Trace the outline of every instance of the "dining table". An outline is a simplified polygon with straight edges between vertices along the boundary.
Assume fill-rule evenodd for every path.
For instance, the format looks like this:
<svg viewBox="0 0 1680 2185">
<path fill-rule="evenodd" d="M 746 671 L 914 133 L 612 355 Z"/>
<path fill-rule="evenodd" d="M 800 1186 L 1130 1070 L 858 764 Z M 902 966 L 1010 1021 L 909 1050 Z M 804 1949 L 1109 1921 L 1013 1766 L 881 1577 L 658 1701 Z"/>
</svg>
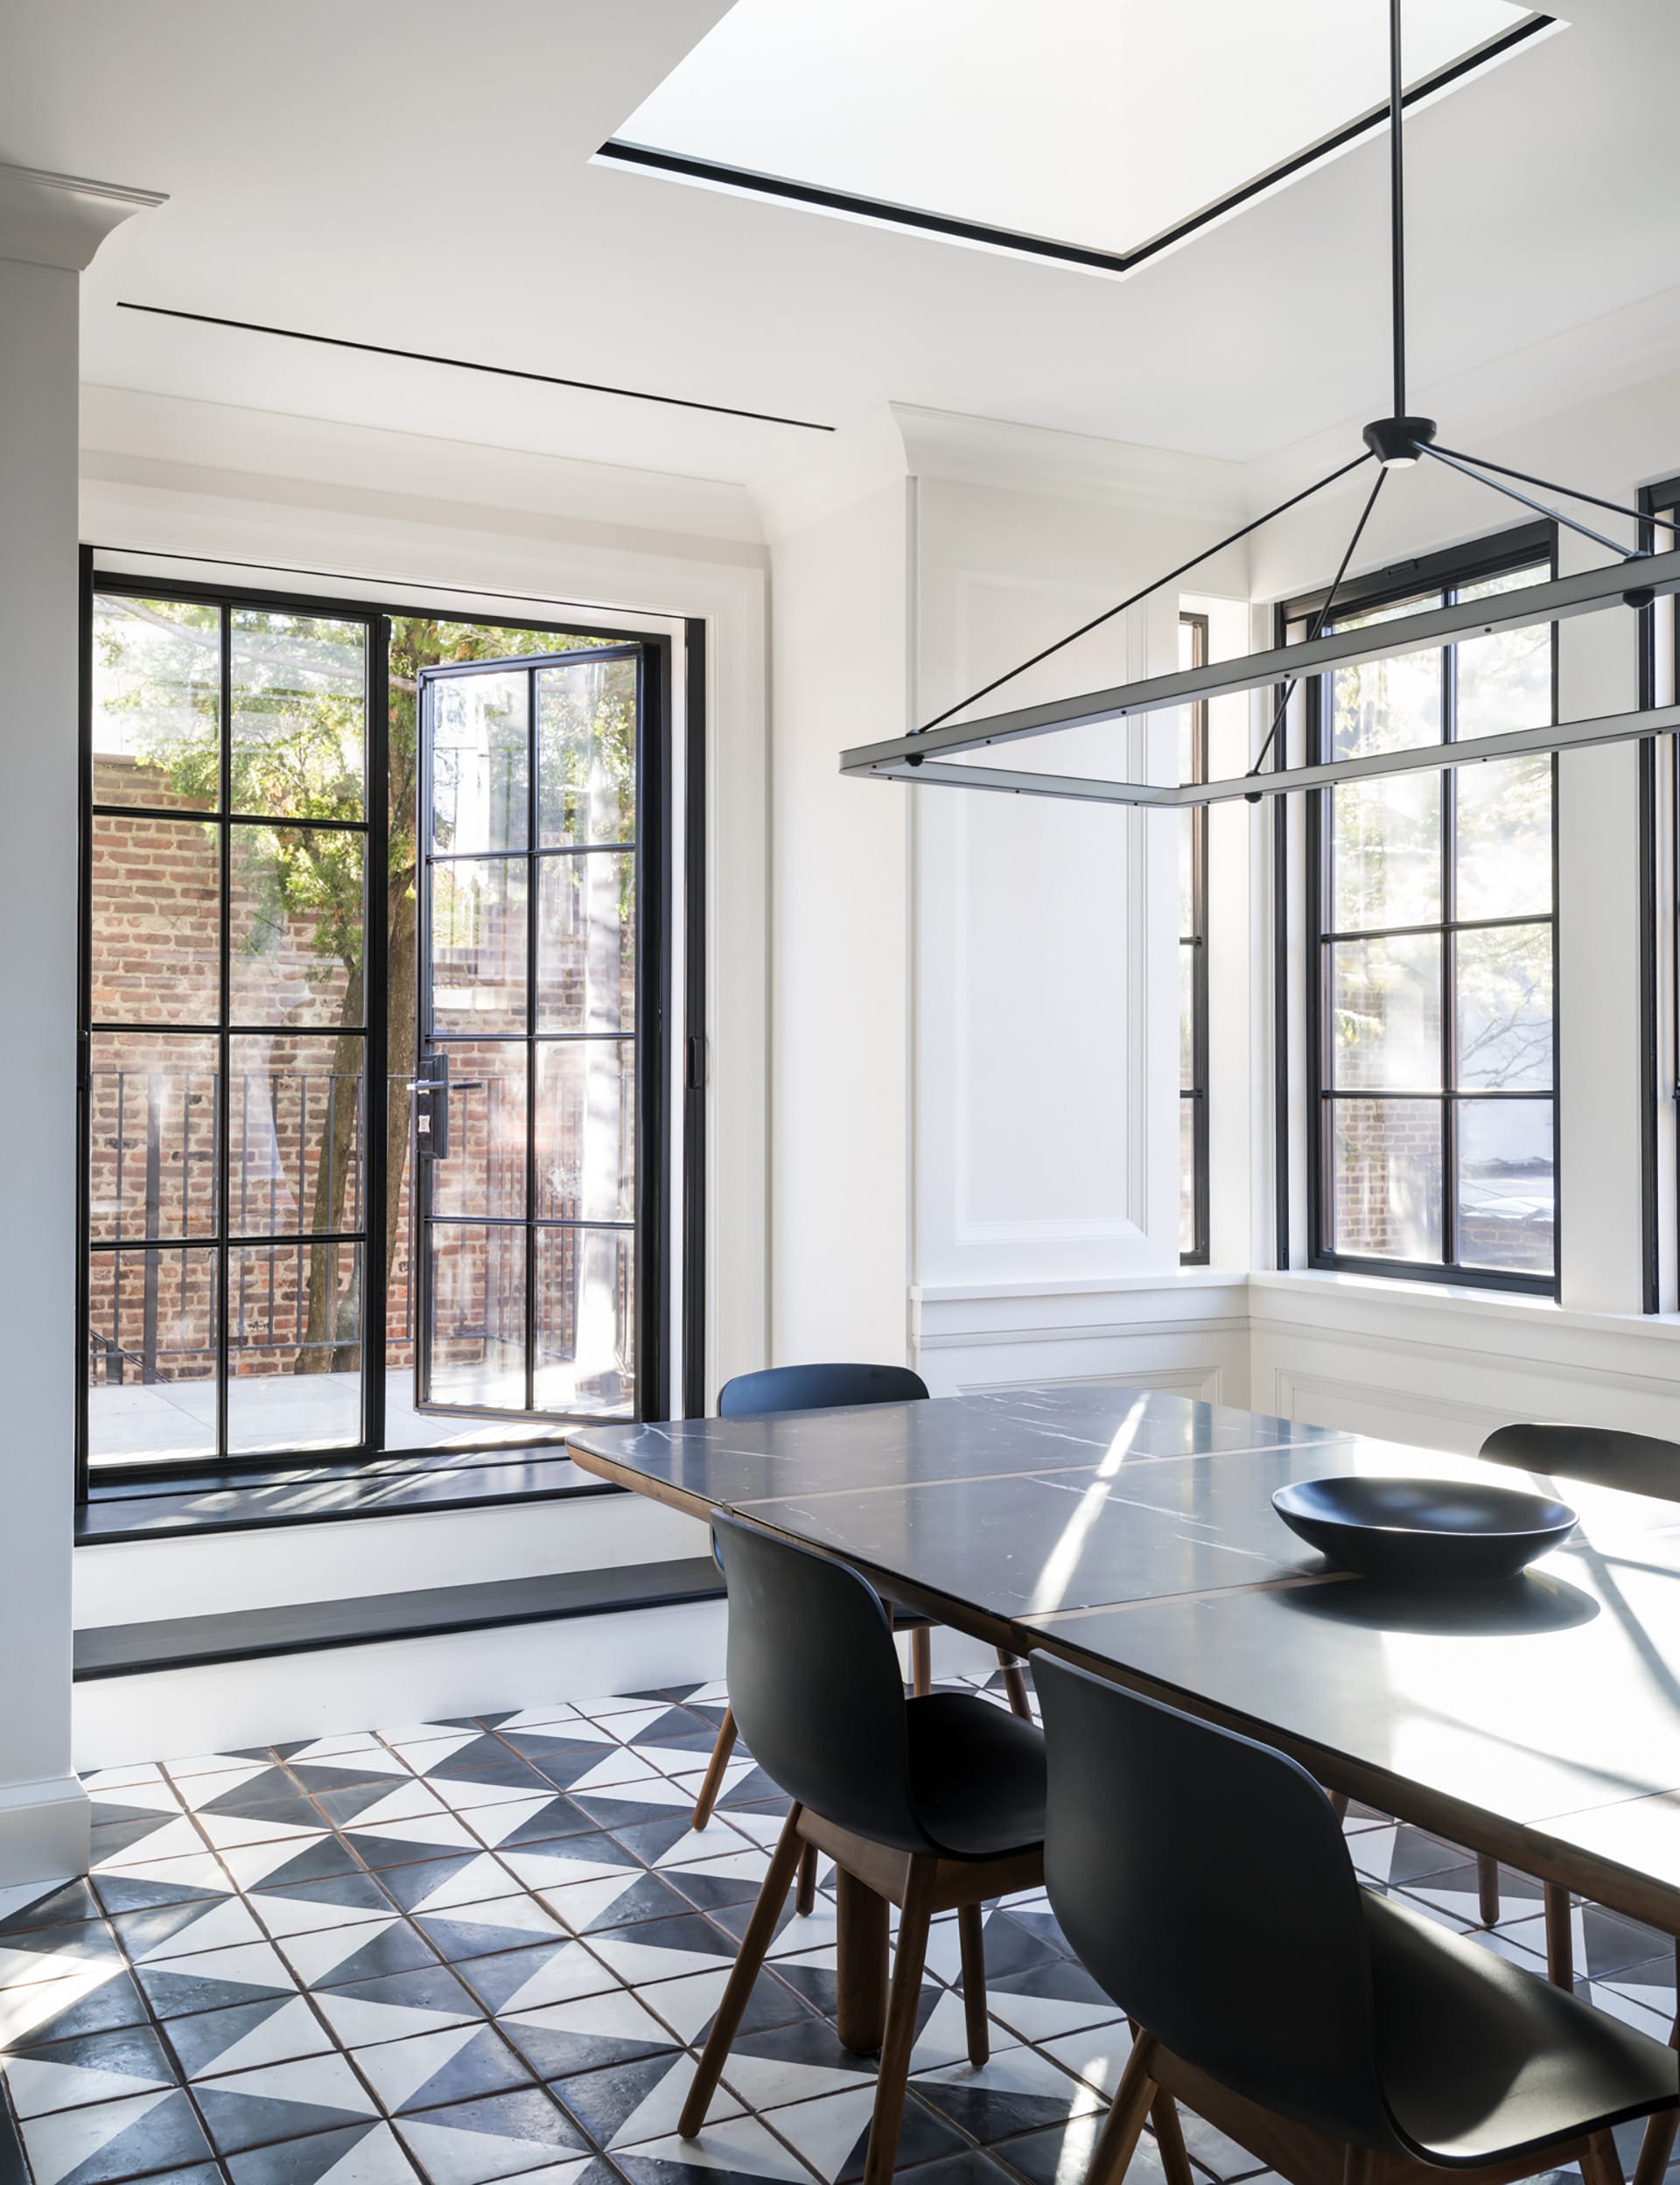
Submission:
<svg viewBox="0 0 1680 2185">
<path fill-rule="evenodd" d="M 828 1411 L 571 1428 L 567 1446 L 579 1468 L 704 1519 L 723 1510 L 851 1565 L 891 1600 L 1018 1656 L 1044 1652 L 1289 1753 L 1328 1789 L 1538 1879 L 1556 1914 L 1578 1894 L 1680 1938 L 1680 1503 L 1119 1383 L 1078 1383 Z M 1335 1569 L 1284 1526 L 1270 1498 L 1285 1483 L 1346 1475 L 1478 1481 L 1553 1492 L 1578 1514 L 1575 1531 L 1518 1579 L 1496 1586 L 1423 1588 L 1378 1583 Z M 886 2002 L 886 1904 L 843 1875 L 836 1885 L 840 2034 L 849 2047 L 878 2046 Z M 1634 2185 L 1656 2185 L 1673 2146 L 1671 2118 L 1648 2130 Z M 1550 1918 L 1550 1977 L 1572 1981 L 1569 1917 Z"/>
</svg>

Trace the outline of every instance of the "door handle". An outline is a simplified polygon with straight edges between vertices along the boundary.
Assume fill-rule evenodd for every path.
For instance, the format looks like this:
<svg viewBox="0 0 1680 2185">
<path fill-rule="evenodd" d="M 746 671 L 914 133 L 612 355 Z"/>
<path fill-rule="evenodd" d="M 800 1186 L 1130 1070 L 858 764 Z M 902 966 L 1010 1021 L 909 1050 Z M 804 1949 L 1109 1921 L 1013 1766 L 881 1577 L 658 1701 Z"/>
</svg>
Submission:
<svg viewBox="0 0 1680 2185">
<path fill-rule="evenodd" d="M 416 1155 L 431 1159 L 444 1159 L 449 1156 L 449 1063 L 446 1053 L 424 1056 L 411 1085 Z"/>
</svg>

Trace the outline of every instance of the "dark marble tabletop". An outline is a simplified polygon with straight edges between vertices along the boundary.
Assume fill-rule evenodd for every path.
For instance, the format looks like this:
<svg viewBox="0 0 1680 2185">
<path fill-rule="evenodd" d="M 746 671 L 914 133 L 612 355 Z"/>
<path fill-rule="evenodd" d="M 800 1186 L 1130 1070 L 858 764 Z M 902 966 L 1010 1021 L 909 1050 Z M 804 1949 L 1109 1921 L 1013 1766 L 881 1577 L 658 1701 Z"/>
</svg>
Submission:
<svg viewBox="0 0 1680 2185">
<path fill-rule="evenodd" d="M 1022 1649 L 1049 1640 L 1091 1664 L 1185 1693 L 1242 1721 L 1603 1859 L 1674 1891 L 1680 1926 L 1680 1504 L 1558 1481 L 1582 1521 L 1575 1536 L 1512 1588 L 1472 1596 L 1398 1593 L 1334 1573 L 1278 1519 L 1270 1495 L 1286 1481 L 1349 1473 L 1481 1478 L 1523 1487 L 1532 1477 L 1499 1466 L 1115 1385 L 1079 1385 L 844 1411 L 578 1431 L 570 1444 L 582 1467 L 707 1508 L 730 1509 L 867 1568 L 886 1592 L 936 1596 L 955 1624 L 966 1606 L 980 1630 L 1004 1624 Z"/>
<path fill-rule="evenodd" d="M 578 1429 L 567 1437 L 572 1452 L 602 1459 L 709 1504 L 728 1509 L 788 1494 L 910 1485 L 1129 1464 L 1208 1452 L 1317 1443 L 1337 1437 L 1299 1424 L 1116 1383 L 1022 1390 L 908 1404 L 776 1414 L 750 1419 L 710 1419 Z"/>
</svg>

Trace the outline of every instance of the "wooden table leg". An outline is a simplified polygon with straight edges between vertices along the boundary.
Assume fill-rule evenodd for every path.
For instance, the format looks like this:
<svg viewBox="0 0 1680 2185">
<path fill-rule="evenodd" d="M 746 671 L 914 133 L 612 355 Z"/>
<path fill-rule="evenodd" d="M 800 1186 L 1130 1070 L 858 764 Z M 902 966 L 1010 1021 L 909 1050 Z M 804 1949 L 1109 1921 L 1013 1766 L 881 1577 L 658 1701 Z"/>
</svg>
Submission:
<svg viewBox="0 0 1680 2185">
<path fill-rule="evenodd" d="M 837 2029 L 841 2043 L 854 2051 L 867 2052 L 879 2048 L 885 2034 L 887 2002 L 888 1908 L 886 1901 L 840 1866 L 836 1870 L 837 1928 Z"/>
<path fill-rule="evenodd" d="M 1549 1980 L 1564 1988 L 1572 1988 L 1572 1901 L 1570 1891 L 1564 1885 L 1548 1880 L 1543 1884 Z"/>
</svg>

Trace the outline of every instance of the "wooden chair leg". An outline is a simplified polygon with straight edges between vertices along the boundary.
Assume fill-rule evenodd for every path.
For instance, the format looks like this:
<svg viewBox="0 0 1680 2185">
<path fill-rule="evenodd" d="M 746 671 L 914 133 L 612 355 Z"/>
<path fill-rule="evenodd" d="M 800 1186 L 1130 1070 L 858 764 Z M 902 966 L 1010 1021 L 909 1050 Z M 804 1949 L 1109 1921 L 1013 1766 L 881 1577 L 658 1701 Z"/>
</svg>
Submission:
<svg viewBox="0 0 1680 2185">
<path fill-rule="evenodd" d="M 912 1678 L 913 1695 L 917 1697 L 928 1696 L 932 1689 L 931 1648 L 931 1628 L 925 1624 L 914 1628 L 911 1635 Z"/>
<path fill-rule="evenodd" d="M 679 2120 L 678 2133 L 686 2138 L 695 2137 L 704 2125 L 706 2112 L 771 1940 L 803 1847 L 798 1831 L 802 1808 L 792 1805 L 768 1868 Z"/>
<path fill-rule="evenodd" d="M 813 1911 L 815 1903 L 817 1854 L 815 1845 L 806 1843 L 802 1849 L 798 1868 L 795 1898 L 795 1909 L 799 1915 L 807 1916 Z"/>
<path fill-rule="evenodd" d="M 1572 1909 L 1570 1891 L 1561 1884 L 1548 1881 L 1544 1884 L 1544 1896 L 1549 1978 L 1554 1985 L 1572 1989 Z"/>
<path fill-rule="evenodd" d="M 988 2062 L 990 2052 L 989 2025 L 987 2013 L 982 1905 L 976 1903 L 961 1907 L 958 1920 L 968 2048 L 970 2063 L 978 2068 Z"/>
<path fill-rule="evenodd" d="M 1674 2148 L 1676 2127 L 1676 2113 L 1670 2111 L 1654 2115 L 1648 2120 L 1634 2174 L 1634 2185 L 1659 2185 L 1664 2176 Z M 1680 2016 L 1676 2016 L 1670 2031 L 1670 2047 L 1680 2049 Z M 1680 1944 L 1676 1944 L 1676 1971 L 1680 1972 Z"/>
<path fill-rule="evenodd" d="M 1648 2121 L 1634 2173 L 1634 2185 L 1659 2185 L 1666 2172 L 1676 2140 L 1676 2123 L 1675 2113 L 1670 2111 L 1652 2116 Z"/>
<path fill-rule="evenodd" d="M 1163 2089 L 1158 2090 L 1149 2111 L 1163 2171 L 1168 2185 L 1197 2185 L 1196 2174 L 1190 2166 L 1176 2104 L 1172 2095 Z"/>
<path fill-rule="evenodd" d="M 1326 1795 L 1340 1822 L 1345 1819 L 1348 1803 L 1348 1794 L 1336 1791 L 1327 1791 Z"/>
<path fill-rule="evenodd" d="M 1084 2185 L 1121 2185 L 1158 2090 L 1148 2072 L 1154 2043 L 1146 2034 L 1135 2037 L 1133 2046 L 1087 2171 Z"/>
<path fill-rule="evenodd" d="M 726 1708 L 693 1812 L 692 1827 L 700 1831 L 708 1825 L 738 1734 L 732 1710 Z"/>
<path fill-rule="evenodd" d="M 1022 1719 L 1032 1720 L 1032 1709 L 1023 1670 L 1019 1661 L 1002 1648 L 998 1648 L 998 1656 L 1004 1677 L 1005 1690 L 1012 1712 Z"/>
<path fill-rule="evenodd" d="M 1581 2155 L 1580 2165 L 1585 2185 L 1624 2185 L 1624 2173 L 1612 2132 L 1606 2130 L 1594 2134 Z"/>
<path fill-rule="evenodd" d="M 889 2185 L 894 2167 L 911 2055 L 914 2046 L 937 1863 L 935 1858 L 917 1856 L 911 1859 L 899 1926 L 886 2033 L 881 2049 L 863 2185 Z"/>
<path fill-rule="evenodd" d="M 1480 1852 L 1476 1856 L 1477 1883 L 1480 1916 L 1483 1926 L 1491 1927 L 1497 1923 L 1500 1915 L 1499 1862 L 1492 1854 Z"/>
</svg>

